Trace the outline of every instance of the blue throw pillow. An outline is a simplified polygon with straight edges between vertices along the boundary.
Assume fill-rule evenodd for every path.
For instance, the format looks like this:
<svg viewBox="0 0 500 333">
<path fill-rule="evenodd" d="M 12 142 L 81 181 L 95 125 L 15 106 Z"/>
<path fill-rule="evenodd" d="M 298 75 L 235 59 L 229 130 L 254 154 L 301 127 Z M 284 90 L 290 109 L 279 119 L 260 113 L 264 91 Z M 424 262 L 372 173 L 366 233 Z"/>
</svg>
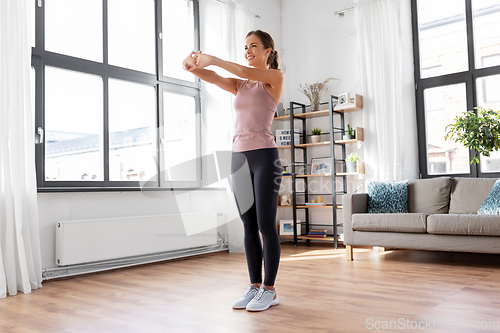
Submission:
<svg viewBox="0 0 500 333">
<path fill-rule="evenodd" d="M 368 185 L 368 213 L 408 213 L 408 207 L 407 203 L 408 195 L 408 180 L 395 182 L 370 182 Z"/>
<path fill-rule="evenodd" d="M 497 180 L 493 186 L 492 190 L 490 192 L 486 198 L 477 212 L 477 214 L 500 214 L 500 180 Z"/>
</svg>

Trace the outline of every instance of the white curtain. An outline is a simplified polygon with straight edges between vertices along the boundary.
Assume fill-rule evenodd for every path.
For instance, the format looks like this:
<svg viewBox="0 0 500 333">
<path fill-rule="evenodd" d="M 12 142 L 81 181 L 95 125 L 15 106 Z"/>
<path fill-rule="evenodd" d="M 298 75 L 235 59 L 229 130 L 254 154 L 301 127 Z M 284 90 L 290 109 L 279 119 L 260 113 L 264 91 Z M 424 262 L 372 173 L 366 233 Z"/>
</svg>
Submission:
<svg viewBox="0 0 500 333">
<path fill-rule="evenodd" d="M 42 277 L 38 222 L 36 182 L 34 150 L 34 116 L 32 106 L 32 97 L 30 77 L 31 67 L 31 40 L 32 8 L 35 3 L 31 0 L 1 0 L 0 5 L 0 297 L 6 297 L 7 293 L 15 296 L 18 291 L 29 293 L 34 289 L 41 287 Z"/>
<path fill-rule="evenodd" d="M 216 0 L 200 0 L 200 27 L 201 51 L 229 61 L 245 65 L 244 49 L 246 34 L 255 28 L 255 15 L 251 10 L 231 0 L 220 1 Z M 203 112 L 203 154 L 209 154 L 216 151 L 231 151 L 235 122 L 235 113 L 233 107 L 234 95 L 202 80 L 201 87 L 202 108 Z M 228 240 L 229 252 L 238 253 L 244 252 L 243 238 L 244 234 L 242 221 L 239 217 L 232 190 L 227 180 L 223 180 L 213 186 L 226 186 L 228 207 L 227 212 L 227 220 L 231 221 L 228 225 Z M 236 77 L 230 73 L 214 66 L 209 68 L 224 77 Z"/>
<path fill-rule="evenodd" d="M 363 91 L 363 117 L 365 136 L 364 148 L 366 181 L 393 181 L 418 178 L 418 157 L 417 134 L 415 103 L 410 0 L 362 0 L 355 6 L 356 28 L 357 40 Z"/>
</svg>

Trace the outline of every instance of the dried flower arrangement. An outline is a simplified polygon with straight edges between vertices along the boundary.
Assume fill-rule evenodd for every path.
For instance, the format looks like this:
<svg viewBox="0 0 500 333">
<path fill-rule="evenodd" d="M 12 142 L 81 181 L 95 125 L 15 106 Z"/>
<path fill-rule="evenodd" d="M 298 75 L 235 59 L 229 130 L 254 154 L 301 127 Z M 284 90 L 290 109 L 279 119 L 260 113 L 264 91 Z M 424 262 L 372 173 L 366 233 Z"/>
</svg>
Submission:
<svg viewBox="0 0 500 333">
<path fill-rule="evenodd" d="M 319 106 L 320 100 L 322 93 L 323 88 L 325 88 L 325 85 L 328 81 L 333 80 L 339 80 L 335 78 L 327 78 L 324 82 L 320 83 L 319 82 L 311 84 L 305 84 L 304 87 L 301 84 L 299 90 L 300 91 L 307 96 L 306 97 L 310 100 L 312 111 L 316 111 L 319 110 Z M 325 92 L 328 89 L 326 88 Z"/>
</svg>

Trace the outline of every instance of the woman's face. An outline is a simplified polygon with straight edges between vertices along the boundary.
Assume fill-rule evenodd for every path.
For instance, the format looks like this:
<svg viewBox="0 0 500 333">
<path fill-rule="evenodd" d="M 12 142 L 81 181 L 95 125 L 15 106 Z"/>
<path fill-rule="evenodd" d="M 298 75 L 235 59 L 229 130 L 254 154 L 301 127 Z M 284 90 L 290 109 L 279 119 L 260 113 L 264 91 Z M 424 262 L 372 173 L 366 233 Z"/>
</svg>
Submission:
<svg viewBox="0 0 500 333">
<path fill-rule="evenodd" d="M 267 58 L 271 51 L 271 48 L 265 49 L 259 37 L 255 35 L 251 35 L 246 38 L 245 51 L 245 58 L 247 59 L 249 66 L 263 68 L 267 68 Z"/>
</svg>

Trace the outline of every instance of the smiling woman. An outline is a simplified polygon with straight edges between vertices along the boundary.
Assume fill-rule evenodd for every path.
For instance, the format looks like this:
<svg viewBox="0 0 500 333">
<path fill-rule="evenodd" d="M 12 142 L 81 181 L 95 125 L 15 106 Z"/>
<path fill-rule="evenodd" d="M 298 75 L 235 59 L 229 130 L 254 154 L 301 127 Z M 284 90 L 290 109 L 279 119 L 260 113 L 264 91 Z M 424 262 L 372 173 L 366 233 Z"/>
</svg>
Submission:
<svg viewBox="0 0 500 333">
<path fill-rule="evenodd" d="M 278 56 L 274 46 L 274 41 L 268 33 L 255 29 L 247 34 L 245 42 L 245 57 L 250 67 L 244 66 L 200 52 L 191 52 L 183 62 L 183 68 L 203 80 L 213 84 L 235 95 L 234 106 L 236 112 L 235 133 L 233 140 L 231 168 L 232 185 L 239 213 L 244 225 L 245 234 L 244 239 L 245 251 L 250 279 L 249 287 L 246 293 L 232 304 L 234 309 L 245 309 L 252 311 L 262 311 L 279 303 L 274 286 L 280 259 L 280 244 L 275 222 L 279 189 L 281 184 L 282 170 L 277 147 L 270 129 L 281 94 L 283 83 L 283 76 L 278 67 Z M 210 70 L 204 68 L 210 66 L 218 66 L 243 79 L 222 77 Z M 265 278 L 262 284 L 262 267 L 263 253 L 264 257 Z M 263 235 L 264 244 L 262 248 L 259 232 Z"/>
</svg>

